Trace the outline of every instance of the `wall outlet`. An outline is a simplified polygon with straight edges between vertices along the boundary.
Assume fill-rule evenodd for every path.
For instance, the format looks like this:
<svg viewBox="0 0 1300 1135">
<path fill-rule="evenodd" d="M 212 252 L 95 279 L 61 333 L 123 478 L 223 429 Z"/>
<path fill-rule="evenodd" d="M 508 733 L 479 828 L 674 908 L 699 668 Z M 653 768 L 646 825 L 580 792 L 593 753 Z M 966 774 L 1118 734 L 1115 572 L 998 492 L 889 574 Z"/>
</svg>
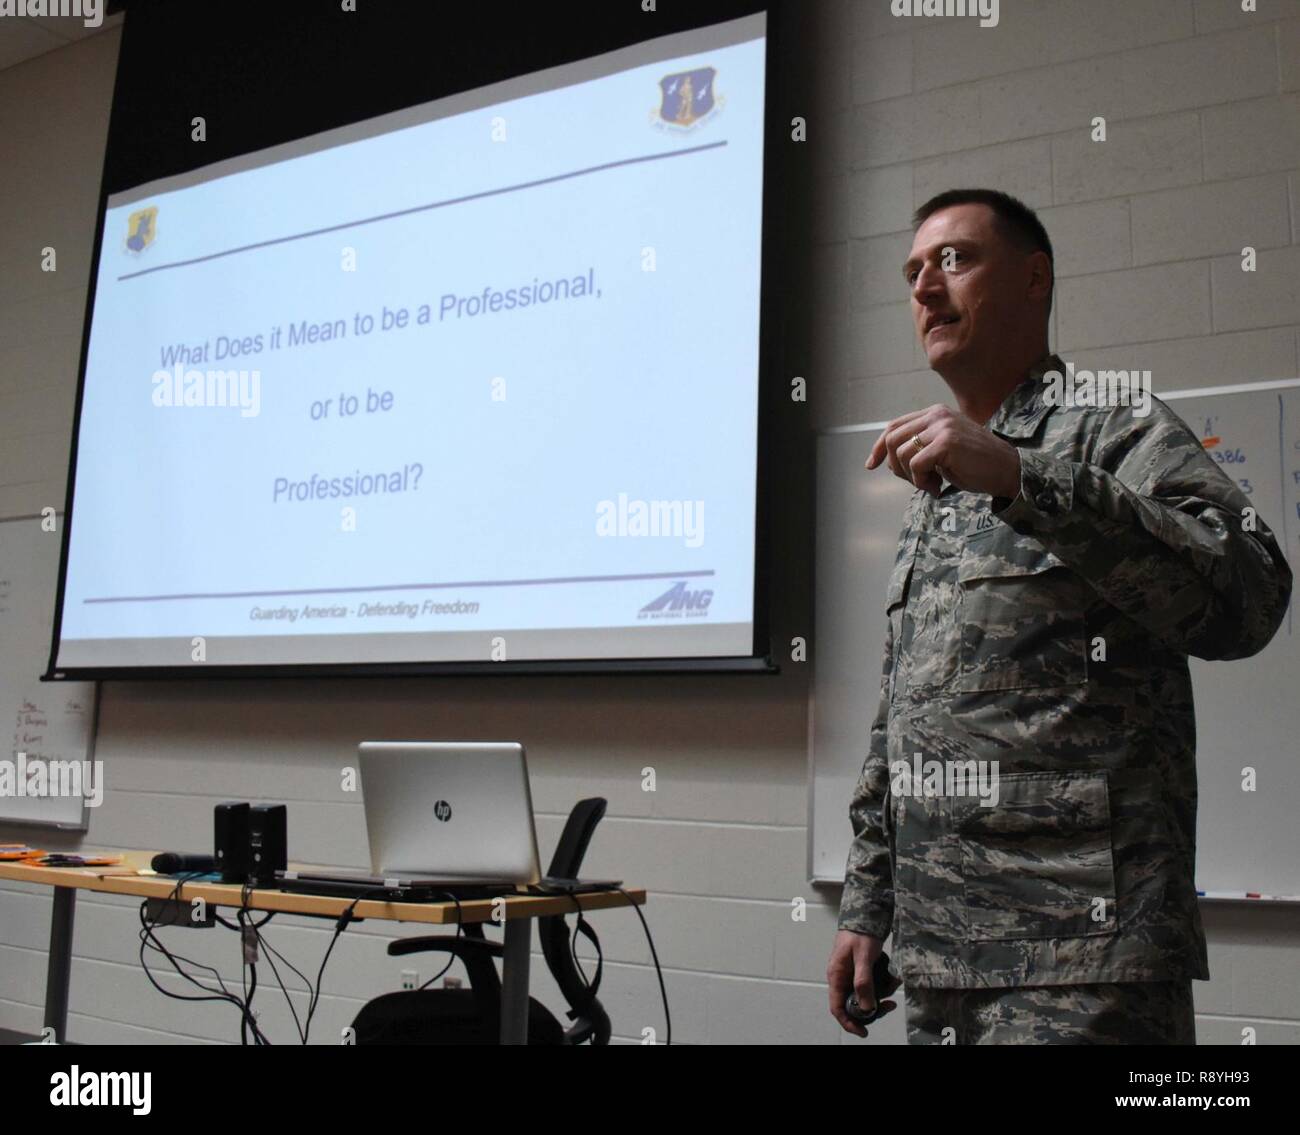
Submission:
<svg viewBox="0 0 1300 1135">
<path fill-rule="evenodd" d="M 419 984 L 419 979 L 418 972 L 413 970 L 403 970 L 401 973 L 401 989 L 409 991 L 416 990 Z"/>
</svg>

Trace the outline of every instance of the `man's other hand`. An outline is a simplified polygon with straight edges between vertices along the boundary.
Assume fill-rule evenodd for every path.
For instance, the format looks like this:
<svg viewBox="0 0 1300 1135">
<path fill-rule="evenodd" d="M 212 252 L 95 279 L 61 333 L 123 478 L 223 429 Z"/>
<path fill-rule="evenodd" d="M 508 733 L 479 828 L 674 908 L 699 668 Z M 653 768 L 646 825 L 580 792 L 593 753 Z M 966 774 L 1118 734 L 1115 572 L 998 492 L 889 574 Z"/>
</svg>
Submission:
<svg viewBox="0 0 1300 1135">
<path fill-rule="evenodd" d="M 884 948 L 882 939 L 848 930 L 839 930 L 836 935 L 827 969 L 830 1012 L 844 1030 L 860 1037 L 867 1037 L 867 1028 L 852 1019 L 846 1010 L 845 1003 L 850 992 L 854 993 L 860 1007 L 868 1014 L 875 1010 L 877 1001 L 872 979 L 872 967 Z M 880 1005 L 881 1016 L 897 1007 L 896 1002 L 885 1000 Z"/>
</svg>

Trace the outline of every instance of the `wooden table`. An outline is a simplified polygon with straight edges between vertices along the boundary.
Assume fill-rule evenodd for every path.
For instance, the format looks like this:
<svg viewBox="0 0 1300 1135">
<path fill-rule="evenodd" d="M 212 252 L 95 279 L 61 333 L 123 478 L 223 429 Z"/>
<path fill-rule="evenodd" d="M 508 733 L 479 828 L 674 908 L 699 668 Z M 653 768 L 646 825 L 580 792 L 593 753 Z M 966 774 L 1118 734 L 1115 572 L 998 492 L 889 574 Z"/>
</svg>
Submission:
<svg viewBox="0 0 1300 1135">
<path fill-rule="evenodd" d="M 157 853 L 149 851 L 87 852 L 83 854 L 123 855 L 123 864 L 110 867 L 72 868 L 44 867 L 12 862 L 0 862 L 0 878 L 53 887 L 54 904 L 49 947 L 44 1023 L 60 1041 L 66 1035 L 75 899 L 78 890 L 189 902 L 201 898 L 211 906 L 248 909 L 336 918 L 354 904 L 350 898 L 290 893 L 272 889 L 253 889 L 243 901 L 241 886 L 206 882 L 185 882 L 178 891 L 175 877 L 139 874 Z M 579 903 L 583 912 L 645 903 L 645 889 L 624 888 L 628 894 L 609 892 L 551 896 L 521 895 L 505 896 L 500 1043 L 527 1044 L 529 968 L 533 918 L 574 913 Z M 438 925 L 456 925 L 458 917 L 457 903 L 399 903 L 364 900 L 355 903 L 353 917 Z M 462 900 L 459 904 L 459 920 L 464 923 L 492 922 L 498 899 Z"/>
</svg>

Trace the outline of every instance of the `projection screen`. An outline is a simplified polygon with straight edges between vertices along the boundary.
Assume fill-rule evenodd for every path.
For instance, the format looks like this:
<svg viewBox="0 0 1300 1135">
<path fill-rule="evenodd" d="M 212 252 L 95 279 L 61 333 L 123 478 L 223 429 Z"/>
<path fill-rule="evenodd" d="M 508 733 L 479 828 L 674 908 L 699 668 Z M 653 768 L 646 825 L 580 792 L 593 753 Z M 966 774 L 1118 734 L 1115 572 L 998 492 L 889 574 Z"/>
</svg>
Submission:
<svg viewBox="0 0 1300 1135">
<path fill-rule="evenodd" d="M 751 657 L 754 644 L 766 17 L 759 15 L 661 38 L 452 96 L 113 194 L 106 199 L 78 412 L 52 674 L 120 669 Z"/>
</svg>

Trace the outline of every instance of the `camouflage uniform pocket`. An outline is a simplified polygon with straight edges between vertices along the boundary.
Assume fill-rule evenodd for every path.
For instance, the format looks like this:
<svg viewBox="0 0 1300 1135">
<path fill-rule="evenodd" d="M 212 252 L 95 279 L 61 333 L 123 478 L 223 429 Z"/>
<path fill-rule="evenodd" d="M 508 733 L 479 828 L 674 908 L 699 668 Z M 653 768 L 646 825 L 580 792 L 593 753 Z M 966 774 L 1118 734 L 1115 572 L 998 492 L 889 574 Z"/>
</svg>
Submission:
<svg viewBox="0 0 1300 1135">
<path fill-rule="evenodd" d="M 1002 539 L 971 541 L 957 568 L 961 589 L 959 664 L 955 687 L 960 691 L 990 691 L 1079 685 L 1086 680 L 1085 583 L 1049 551 Z"/>
<path fill-rule="evenodd" d="M 1115 933 L 1118 928 L 1108 784 L 1105 772 L 1074 771 L 1007 774 L 998 776 L 998 804 L 986 808 L 976 800 L 963 801 L 956 815 L 967 931 L 971 940 L 1084 937 Z"/>
</svg>

